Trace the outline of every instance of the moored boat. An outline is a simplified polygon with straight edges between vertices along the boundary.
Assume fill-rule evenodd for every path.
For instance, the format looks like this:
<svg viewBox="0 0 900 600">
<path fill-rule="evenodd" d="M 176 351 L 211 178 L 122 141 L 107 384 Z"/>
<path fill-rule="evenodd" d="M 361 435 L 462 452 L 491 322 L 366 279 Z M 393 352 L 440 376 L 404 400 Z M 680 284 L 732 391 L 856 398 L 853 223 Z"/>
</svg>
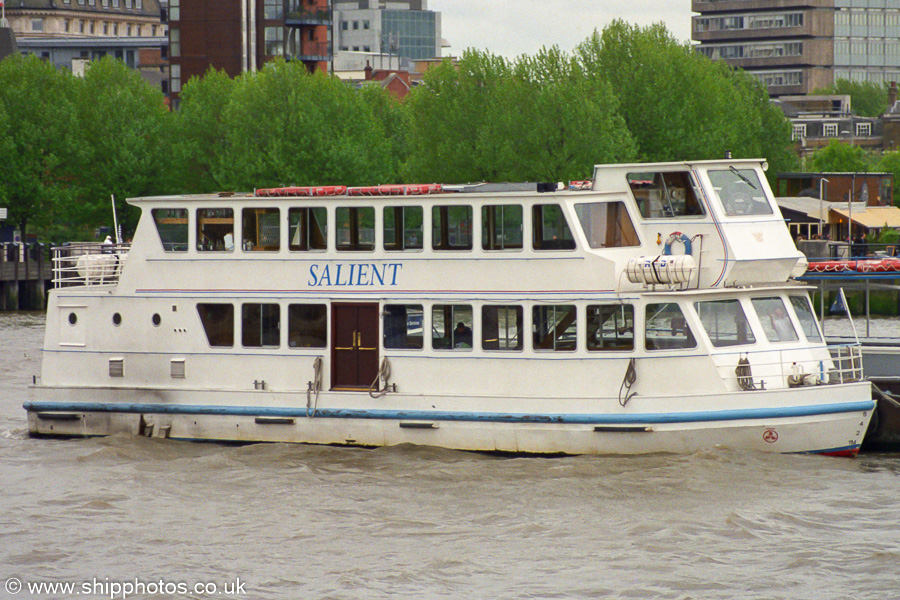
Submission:
<svg viewBox="0 0 900 600">
<path fill-rule="evenodd" d="M 718 445 L 750 450 L 853 455 L 858 451 L 875 405 L 854 344 L 830 348 L 824 342 L 805 287 L 790 280 L 806 269 L 775 204 L 758 159 L 597 166 L 591 182 L 575 182 L 569 190 L 541 184 L 292 187 L 237 193 L 131 199 L 143 212 L 131 246 L 72 245 L 56 250 L 55 289 L 50 295 L 42 371 L 25 406 L 32 435 L 106 435 L 119 432 L 190 440 L 271 441 L 374 446 L 413 443 L 461 449 L 537 453 L 601 453 L 689 452 Z"/>
</svg>

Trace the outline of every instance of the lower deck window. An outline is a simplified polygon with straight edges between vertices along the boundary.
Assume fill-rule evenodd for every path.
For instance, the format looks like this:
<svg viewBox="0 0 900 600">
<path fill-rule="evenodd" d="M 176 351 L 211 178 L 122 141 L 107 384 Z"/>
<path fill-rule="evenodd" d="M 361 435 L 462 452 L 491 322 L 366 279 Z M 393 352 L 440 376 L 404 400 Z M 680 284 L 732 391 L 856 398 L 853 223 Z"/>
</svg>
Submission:
<svg viewBox="0 0 900 600">
<path fill-rule="evenodd" d="M 327 344 L 327 310 L 325 304 L 291 304 L 288 308 L 288 347 L 293 348 L 324 348 Z"/>
<path fill-rule="evenodd" d="M 695 302 L 695 307 L 711 342 L 714 347 L 723 347 L 752 344 L 756 341 L 739 300 L 738 299 Z"/>
<path fill-rule="evenodd" d="M 234 308 L 232 304 L 212 303 L 202 303 L 197 305 L 198 313 L 210 346 L 217 347 L 232 347 L 234 343 Z"/>
<path fill-rule="evenodd" d="M 609 305 L 591 305 L 587 307 L 587 350 L 592 351 L 634 350 L 634 307 L 630 305 L 611 304 Z"/>
<path fill-rule="evenodd" d="M 482 311 L 482 349 L 487 350 L 498 350 L 502 351 L 523 350 L 523 308 L 519 306 L 483 306 Z"/>
<path fill-rule="evenodd" d="M 534 306 L 533 311 L 533 346 L 535 350 L 572 351 L 576 350 L 577 340 L 577 311 L 575 305 L 554 305 L 550 306 Z"/>
<path fill-rule="evenodd" d="M 432 345 L 433 349 L 456 350 L 462 350 L 471 349 L 473 345 L 473 308 L 469 305 L 434 305 L 432 311 Z"/>
<path fill-rule="evenodd" d="M 278 347 L 280 343 L 280 307 L 276 304 L 243 304 L 242 309 L 242 346 L 247 347 Z"/>
<path fill-rule="evenodd" d="M 658 304 L 647 304 L 646 309 L 645 332 L 645 346 L 647 350 L 661 350 L 695 348 L 696 340 L 679 305 L 675 303 L 660 303 Z"/>
<path fill-rule="evenodd" d="M 422 305 L 393 305 L 389 304 L 384 307 L 383 319 L 384 341 L 384 347 L 391 349 L 423 349 L 424 314 Z"/>
</svg>

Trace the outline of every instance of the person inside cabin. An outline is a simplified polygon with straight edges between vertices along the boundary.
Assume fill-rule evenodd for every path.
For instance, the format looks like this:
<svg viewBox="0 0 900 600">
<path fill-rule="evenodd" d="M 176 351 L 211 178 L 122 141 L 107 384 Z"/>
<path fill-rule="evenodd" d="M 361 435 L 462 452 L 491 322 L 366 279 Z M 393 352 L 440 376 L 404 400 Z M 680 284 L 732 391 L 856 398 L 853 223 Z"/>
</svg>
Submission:
<svg viewBox="0 0 900 600">
<path fill-rule="evenodd" d="M 471 328 L 467 327 L 464 322 L 460 321 L 457 325 L 453 332 L 453 346 L 456 348 L 468 348 L 472 347 L 473 340 L 473 336 Z"/>
<path fill-rule="evenodd" d="M 779 339 L 778 341 L 788 341 L 794 339 L 796 339 L 791 321 L 783 307 L 777 307 L 772 315 L 770 315 L 770 320 L 772 327 L 775 331 Z"/>
</svg>

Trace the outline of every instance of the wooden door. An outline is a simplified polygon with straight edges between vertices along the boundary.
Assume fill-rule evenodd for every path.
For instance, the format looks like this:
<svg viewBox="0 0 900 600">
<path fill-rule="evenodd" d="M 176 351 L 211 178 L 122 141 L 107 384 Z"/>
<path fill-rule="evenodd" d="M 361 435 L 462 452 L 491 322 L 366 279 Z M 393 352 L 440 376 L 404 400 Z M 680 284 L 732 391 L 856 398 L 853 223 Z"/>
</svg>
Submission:
<svg viewBox="0 0 900 600">
<path fill-rule="evenodd" d="M 379 367 L 378 321 L 379 315 L 378 304 L 334 303 L 332 307 L 332 389 L 368 389 L 377 376 Z"/>
</svg>

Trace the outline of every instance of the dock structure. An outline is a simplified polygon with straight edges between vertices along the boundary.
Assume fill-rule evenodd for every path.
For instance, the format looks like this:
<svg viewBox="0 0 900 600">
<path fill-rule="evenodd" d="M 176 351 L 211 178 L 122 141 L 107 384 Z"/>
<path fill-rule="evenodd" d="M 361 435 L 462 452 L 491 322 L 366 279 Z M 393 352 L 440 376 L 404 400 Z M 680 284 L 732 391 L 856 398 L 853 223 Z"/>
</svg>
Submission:
<svg viewBox="0 0 900 600">
<path fill-rule="evenodd" d="M 26 244 L 15 242 L 0 243 L 0 310 L 45 310 L 46 291 L 52 279 L 52 264 L 49 257 L 47 245 L 39 243 Z"/>
</svg>

